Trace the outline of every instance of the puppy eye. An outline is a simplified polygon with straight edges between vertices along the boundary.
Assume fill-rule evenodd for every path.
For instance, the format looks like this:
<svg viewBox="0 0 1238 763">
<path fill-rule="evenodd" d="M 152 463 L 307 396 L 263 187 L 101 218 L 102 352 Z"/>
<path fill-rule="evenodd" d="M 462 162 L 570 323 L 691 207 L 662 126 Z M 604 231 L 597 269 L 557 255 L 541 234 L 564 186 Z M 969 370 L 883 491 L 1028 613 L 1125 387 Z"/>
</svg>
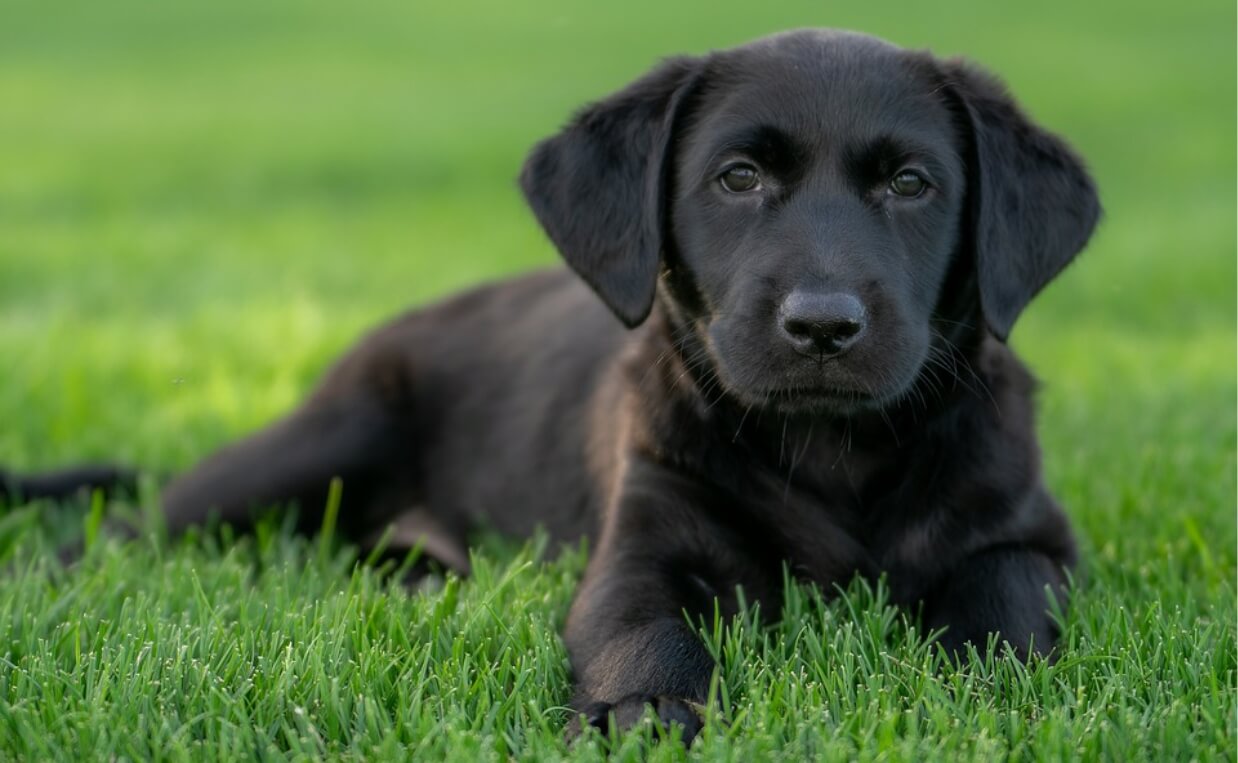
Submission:
<svg viewBox="0 0 1238 763">
<path fill-rule="evenodd" d="M 719 178 L 721 185 L 728 191 L 734 193 L 740 193 L 752 191 L 758 189 L 760 185 L 760 179 L 757 170 L 749 164 L 738 164 L 730 167 L 723 172 Z"/>
<path fill-rule="evenodd" d="M 929 187 L 927 181 L 919 174 L 913 171 L 902 171 L 889 182 L 889 190 L 896 195 L 905 198 L 917 198 Z"/>
</svg>

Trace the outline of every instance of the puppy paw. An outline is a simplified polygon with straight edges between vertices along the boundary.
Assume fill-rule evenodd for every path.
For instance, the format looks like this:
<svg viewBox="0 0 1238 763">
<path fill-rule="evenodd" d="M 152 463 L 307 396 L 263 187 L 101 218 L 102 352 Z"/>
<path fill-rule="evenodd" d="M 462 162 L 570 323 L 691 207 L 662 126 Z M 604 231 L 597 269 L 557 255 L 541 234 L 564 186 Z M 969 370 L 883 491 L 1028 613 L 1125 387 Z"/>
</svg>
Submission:
<svg viewBox="0 0 1238 763">
<path fill-rule="evenodd" d="M 702 721 L 697 709 L 698 705 L 688 700 L 658 695 L 634 694 L 614 703 L 597 702 L 586 705 L 568 724 L 567 735 L 569 742 L 579 736 L 586 725 L 594 728 L 608 736 L 612 730 L 621 731 L 634 727 L 646 719 L 646 708 L 652 708 L 653 713 L 668 733 L 673 724 L 681 728 L 680 737 L 686 747 L 690 745 L 702 729 Z"/>
</svg>

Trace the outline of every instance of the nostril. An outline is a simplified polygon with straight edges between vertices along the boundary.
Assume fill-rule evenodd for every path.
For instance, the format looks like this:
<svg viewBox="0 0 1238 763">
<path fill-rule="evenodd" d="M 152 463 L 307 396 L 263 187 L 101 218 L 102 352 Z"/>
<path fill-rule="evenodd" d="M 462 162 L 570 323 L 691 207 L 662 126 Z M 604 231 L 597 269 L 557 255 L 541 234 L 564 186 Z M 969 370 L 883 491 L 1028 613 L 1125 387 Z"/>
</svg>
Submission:
<svg viewBox="0 0 1238 763">
<path fill-rule="evenodd" d="M 831 327 L 834 337 L 838 339 L 847 339 L 857 335 L 864 325 L 857 319 L 842 319 Z"/>
<path fill-rule="evenodd" d="M 787 333 L 794 337 L 810 339 L 814 327 L 811 322 L 799 318 L 791 317 L 785 317 L 783 321 L 783 327 Z"/>
</svg>

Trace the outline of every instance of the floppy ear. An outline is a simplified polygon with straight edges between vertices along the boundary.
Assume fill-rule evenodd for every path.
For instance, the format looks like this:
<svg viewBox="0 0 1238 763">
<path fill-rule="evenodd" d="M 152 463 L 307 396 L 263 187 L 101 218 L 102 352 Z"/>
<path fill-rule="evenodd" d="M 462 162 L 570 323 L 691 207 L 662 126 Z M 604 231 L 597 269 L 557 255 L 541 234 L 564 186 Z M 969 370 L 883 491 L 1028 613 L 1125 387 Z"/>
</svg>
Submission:
<svg viewBox="0 0 1238 763">
<path fill-rule="evenodd" d="M 677 111 L 699 68 L 699 59 L 670 59 L 621 91 L 584 109 L 558 134 L 537 144 L 526 161 L 519 182 L 530 206 L 569 266 L 594 290 L 624 324 L 631 328 L 641 323 L 651 311 L 660 266 L 672 137 Z"/>
<path fill-rule="evenodd" d="M 1095 187 L 1082 162 L 1062 140 L 1036 126 L 1019 108 L 998 80 L 959 61 L 946 62 L 947 86 L 959 100 L 971 133 L 968 178 L 972 229 L 971 237 L 982 310 L 991 332 L 1004 341 L 1018 316 L 1034 296 L 1066 266 L 1086 244 L 1102 211 Z"/>
</svg>

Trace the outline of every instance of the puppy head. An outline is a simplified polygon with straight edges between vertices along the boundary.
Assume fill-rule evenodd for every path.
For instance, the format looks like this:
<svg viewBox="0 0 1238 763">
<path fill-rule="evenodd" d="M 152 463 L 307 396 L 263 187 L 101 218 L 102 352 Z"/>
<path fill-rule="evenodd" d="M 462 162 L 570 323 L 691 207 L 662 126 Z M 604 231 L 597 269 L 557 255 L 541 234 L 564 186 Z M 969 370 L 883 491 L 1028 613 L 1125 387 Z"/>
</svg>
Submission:
<svg viewBox="0 0 1238 763">
<path fill-rule="evenodd" d="M 885 405 L 910 390 L 941 334 L 933 327 L 980 319 L 991 333 L 1004 340 L 1024 306 L 1083 248 L 1100 212 L 1096 192 L 1081 163 L 1066 145 L 1028 120 L 995 80 L 959 62 L 946 62 L 857 34 L 810 30 L 778 35 L 705 57 L 671 59 L 617 94 L 584 110 L 561 133 L 536 146 L 520 177 L 530 205 L 565 259 L 627 326 L 643 322 L 659 293 L 672 317 L 697 339 L 723 389 L 742 403 L 841 412 Z"/>
</svg>

